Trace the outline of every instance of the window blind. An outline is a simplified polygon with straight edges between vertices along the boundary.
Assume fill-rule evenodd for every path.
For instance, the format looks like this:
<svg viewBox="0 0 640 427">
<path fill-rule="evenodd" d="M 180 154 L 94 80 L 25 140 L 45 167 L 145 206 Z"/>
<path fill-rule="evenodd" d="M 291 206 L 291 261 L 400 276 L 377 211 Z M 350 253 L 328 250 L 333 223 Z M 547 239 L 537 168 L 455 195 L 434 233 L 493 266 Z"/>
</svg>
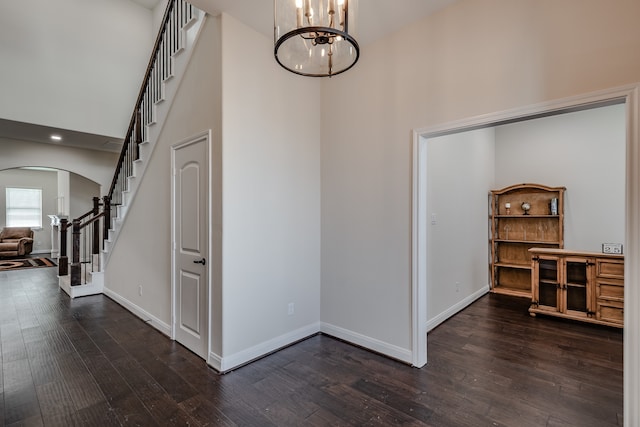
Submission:
<svg viewBox="0 0 640 427">
<path fill-rule="evenodd" d="M 42 227 L 42 190 L 31 188 L 6 188 L 6 225 L 9 227 Z"/>
</svg>

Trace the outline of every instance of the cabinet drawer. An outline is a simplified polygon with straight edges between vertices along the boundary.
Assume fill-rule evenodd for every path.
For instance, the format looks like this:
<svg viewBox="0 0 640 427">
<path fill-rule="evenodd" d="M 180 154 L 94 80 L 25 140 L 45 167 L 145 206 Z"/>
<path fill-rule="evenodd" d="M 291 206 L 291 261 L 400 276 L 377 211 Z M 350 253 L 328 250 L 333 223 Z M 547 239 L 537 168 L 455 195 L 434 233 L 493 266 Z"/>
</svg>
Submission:
<svg viewBox="0 0 640 427">
<path fill-rule="evenodd" d="M 624 317 L 623 304 L 622 302 L 606 301 L 597 301 L 597 308 L 596 319 L 622 325 L 624 324 Z"/>
<path fill-rule="evenodd" d="M 596 262 L 597 266 L 596 275 L 599 277 L 615 278 L 620 279 L 624 279 L 624 262 L 621 260 L 597 259 Z"/>
<path fill-rule="evenodd" d="M 622 301 L 624 300 L 624 285 L 622 281 L 606 281 L 598 280 L 596 290 L 596 297 L 599 298 L 610 299 Z"/>
</svg>

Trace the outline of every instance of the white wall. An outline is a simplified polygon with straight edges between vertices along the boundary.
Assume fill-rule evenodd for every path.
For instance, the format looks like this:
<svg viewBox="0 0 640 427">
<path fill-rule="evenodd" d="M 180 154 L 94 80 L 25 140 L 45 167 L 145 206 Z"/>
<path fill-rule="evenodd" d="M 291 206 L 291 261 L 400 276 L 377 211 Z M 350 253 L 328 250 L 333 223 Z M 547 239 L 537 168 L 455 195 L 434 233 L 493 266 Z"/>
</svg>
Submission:
<svg viewBox="0 0 640 427">
<path fill-rule="evenodd" d="M 19 140 L 0 138 L 0 170 L 29 166 L 37 166 L 70 171 L 100 184 L 103 192 L 108 192 L 119 154 L 110 152 L 81 149 L 50 144 L 44 144 Z"/>
<path fill-rule="evenodd" d="M 625 224 L 625 162 L 626 138 L 625 105 L 616 105 L 500 126 L 496 128 L 496 188 L 526 182 L 540 183 L 545 185 L 566 187 L 565 198 L 565 248 L 600 252 L 602 242 L 624 242 Z"/>
<path fill-rule="evenodd" d="M 322 177 L 322 320 L 384 342 L 411 350 L 411 222 L 412 130 L 626 84 L 640 80 L 640 56 L 633 54 L 640 49 L 640 28 L 635 21 L 640 14 L 640 1 L 616 1 L 616 7 L 601 1 L 568 0 L 561 2 L 546 0 L 486 0 L 459 2 L 363 49 L 360 62 L 350 71 L 323 82 Z"/>
<path fill-rule="evenodd" d="M 56 213 L 57 179 L 55 171 L 47 171 L 18 169 L 0 170 L 0 229 L 6 226 L 6 187 L 29 188 L 42 189 L 42 229 L 34 229 L 34 237 L 33 252 L 47 252 L 51 250 L 51 235 L 50 220 L 47 215 Z"/>
<path fill-rule="evenodd" d="M 155 37 L 152 12 L 129 0 L 58 0 L 54 2 L 47 0 L 24 0 L 19 2 L 6 1 L 0 3 L 0 56 L 2 60 L 2 78 L 0 82 L 0 118 L 116 137 L 124 137 Z"/>
<path fill-rule="evenodd" d="M 90 180 L 76 174 L 70 173 L 68 176 L 68 196 L 64 199 L 68 201 L 69 215 L 70 219 L 78 218 L 93 209 L 93 197 L 100 197 L 100 186 Z M 83 229 L 80 241 L 80 254 L 81 260 L 88 260 L 91 248 L 92 236 L 92 225 Z M 69 240 L 67 244 L 68 251 L 68 255 L 72 256 L 72 235 L 70 231 L 68 235 Z"/>
<path fill-rule="evenodd" d="M 232 360 L 242 360 L 241 354 L 252 354 L 251 349 L 287 344 L 297 331 L 311 327 L 316 332 L 320 318 L 320 116 L 320 82 L 283 71 L 274 59 L 272 41 L 227 15 L 223 15 L 223 193 L 224 242 L 223 247 L 223 308 L 223 354 Z M 286 315 L 289 302 L 295 303 L 295 315 Z"/>
<path fill-rule="evenodd" d="M 431 329 L 450 315 L 449 311 L 460 301 L 488 289 L 488 224 L 487 220 L 488 192 L 494 184 L 495 132 L 493 128 L 488 128 L 429 139 L 427 145 L 427 208 L 429 215 L 427 235 L 427 321 Z"/>
<path fill-rule="evenodd" d="M 220 26 L 217 19 L 209 17 L 204 25 L 166 120 L 160 129 L 154 128 L 152 132 L 159 132 L 152 155 L 133 202 L 127 208 L 127 216 L 111 254 L 105 272 L 105 283 L 109 291 L 128 303 L 136 306 L 151 317 L 154 326 L 168 333 L 171 323 L 171 260 L 172 256 L 171 221 L 171 145 L 210 129 L 214 130 L 213 153 L 214 175 L 220 172 L 219 148 L 220 144 L 219 133 L 221 112 L 219 90 L 220 82 L 218 41 L 220 37 Z M 220 293 L 219 282 L 215 278 L 219 273 L 219 262 L 212 253 L 209 272 L 214 278 L 214 293 Z M 215 210 L 220 201 L 219 184 L 214 185 L 213 205 Z M 214 228 L 211 239 L 220 241 L 220 232 Z M 212 348 L 220 347 L 221 338 L 217 336 Z M 220 302 L 215 302 L 218 306 L 214 311 L 214 316 L 220 316 Z M 214 221 L 220 224 L 220 218 L 214 216 Z M 138 286 L 142 286 L 142 296 L 138 291 Z"/>
<path fill-rule="evenodd" d="M 76 174 L 70 174 L 69 185 L 69 210 L 71 218 L 76 218 L 84 214 L 93 208 L 93 197 L 100 197 L 100 189 L 99 185 L 92 181 Z"/>
<path fill-rule="evenodd" d="M 71 201 L 70 189 L 71 173 L 67 171 L 62 170 L 58 170 L 57 175 L 58 192 L 57 203 L 57 209 L 55 213 L 61 216 L 69 216 L 70 208 L 70 199 Z"/>
<path fill-rule="evenodd" d="M 208 18 L 156 147 L 109 262 L 105 279 L 110 291 L 145 311 L 167 327 L 171 323 L 170 264 L 171 254 L 170 181 L 170 145 L 208 129 L 213 129 L 213 215 L 211 267 L 212 281 L 211 305 L 212 309 L 211 350 L 227 369 L 289 343 L 311 328 L 316 333 L 319 325 L 320 263 L 320 216 L 319 113 L 302 101 L 319 98 L 320 83 L 282 72 L 271 56 L 271 42 L 226 14 Z M 290 317 L 286 311 L 292 301 L 296 311 Z M 138 295 L 138 286 L 143 286 L 143 296 Z"/>
</svg>

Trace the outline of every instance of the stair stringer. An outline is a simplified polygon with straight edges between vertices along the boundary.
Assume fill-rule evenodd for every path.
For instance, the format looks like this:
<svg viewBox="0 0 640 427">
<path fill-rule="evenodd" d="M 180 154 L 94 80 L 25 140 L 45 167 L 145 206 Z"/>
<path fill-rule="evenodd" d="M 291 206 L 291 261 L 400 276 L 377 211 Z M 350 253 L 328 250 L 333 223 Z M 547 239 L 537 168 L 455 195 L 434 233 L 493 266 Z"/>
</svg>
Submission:
<svg viewBox="0 0 640 427">
<path fill-rule="evenodd" d="M 126 219 L 128 209 L 133 202 L 154 150 L 156 142 L 162 131 L 163 126 L 188 65 L 207 15 L 204 11 L 194 8 L 194 18 L 182 29 L 183 45 L 173 56 L 173 74 L 166 78 L 162 84 L 162 91 L 163 97 L 153 105 L 153 121 L 147 126 L 146 139 L 139 146 L 139 159 L 134 161 L 132 175 L 127 178 L 127 189 L 123 192 L 121 205 L 116 208 L 116 214 L 112 217 L 110 227 L 104 243 L 104 247 L 101 253 L 101 270 L 104 271 L 118 239 L 118 237 Z"/>
</svg>

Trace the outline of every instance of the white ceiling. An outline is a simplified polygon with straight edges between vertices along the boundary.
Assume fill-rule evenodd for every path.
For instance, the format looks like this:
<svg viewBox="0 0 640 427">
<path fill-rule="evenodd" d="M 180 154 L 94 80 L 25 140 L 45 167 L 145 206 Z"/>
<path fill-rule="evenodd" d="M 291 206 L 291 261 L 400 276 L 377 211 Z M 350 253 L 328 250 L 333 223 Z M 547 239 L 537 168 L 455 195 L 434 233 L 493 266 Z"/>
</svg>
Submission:
<svg viewBox="0 0 640 427">
<path fill-rule="evenodd" d="M 356 26 L 356 39 L 361 47 L 362 54 L 366 56 L 366 45 L 430 14 L 431 14 L 459 0 L 358 0 L 358 10 Z M 0 119 L 0 138 L 57 144 L 106 151 L 120 151 L 121 141 L 115 138 L 67 130 Z M 273 0 L 190 0 L 193 5 L 212 14 L 227 13 L 269 38 L 273 36 Z M 151 10 L 165 0 L 130 0 Z M 50 139 L 50 134 L 60 134 L 64 139 L 60 142 L 55 142 Z"/>
<path fill-rule="evenodd" d="M 356 27 L 357 33 L 356 39 L 361 47 L 396 31 L 405 26 L 439 10 L 453 3 L 458 0 L 358 0 L 358 6 Z M 225 12 L 268 37 L 273 37 L 273 0 L 189 0 L 193 5 L 210 13 Z"/>
<path fill-rule="evenodd" d="M 0 119 L 0 138 L 4 138 L 12 140 L 46 143 L 103 151 L 120 152 L 122 148 L 122 140 L 117 138 L 100 135 L 86 133 L 53 127 Z M 152 10 L 164 0 L 130 0 L 148 9 Z M 54 141 L 49 137 L 53 134 L 63 137 L 62 141 Z"/>
</svg>

